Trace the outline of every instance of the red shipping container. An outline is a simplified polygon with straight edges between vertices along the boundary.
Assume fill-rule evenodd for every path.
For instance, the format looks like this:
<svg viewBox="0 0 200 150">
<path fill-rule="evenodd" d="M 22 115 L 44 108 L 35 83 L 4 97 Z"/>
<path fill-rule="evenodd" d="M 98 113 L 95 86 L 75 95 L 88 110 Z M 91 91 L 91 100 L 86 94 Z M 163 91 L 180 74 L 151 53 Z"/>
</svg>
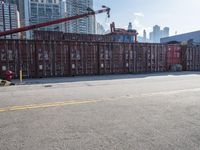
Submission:
<svg viewBox="0 0 200 150">
<path fill-rule="evenodd" d="M 168 45 L 167 53 L 166 57 L 167 55 L 167 69 L 169 70 L 171 66 L 177 64 L 181 64 L 181 46 L 178 44 L 172 44 Z"/>
</svg>

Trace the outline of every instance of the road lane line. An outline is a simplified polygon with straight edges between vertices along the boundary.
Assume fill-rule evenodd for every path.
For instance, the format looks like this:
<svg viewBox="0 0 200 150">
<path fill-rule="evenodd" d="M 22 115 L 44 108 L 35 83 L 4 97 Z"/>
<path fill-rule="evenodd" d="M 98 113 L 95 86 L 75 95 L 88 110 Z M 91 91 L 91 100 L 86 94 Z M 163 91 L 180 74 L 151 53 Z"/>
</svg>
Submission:
<svg viewBox="0 0 200 150">
<path fill-rule="evenodd" d="M 7 112 L 16 111 L 25 110 L 36 109 L 43 108 L 56 107 L 60 106 L 75 105 L 82 104 L 91 103 L 95 103 L 105 101 L 103 100 L 89 100 L 85 101 L 71 101 L 55 102 L 50 103 L 36 104 L 29 105 L 19 106 L 14 106 L 2 108 L 0 108 L 0 113 Z"/>
<path fill-rule="evenodd" d="M 43 108 L 54 107 L 70 105 L 74 105 L 90 103 L 94 103 L 106 101 L 111 101 L 116 100 L 120 98 L 125 98 L 130 99 L 137 98 L 142 96 L 146 97 L 153 96 L 163 95 L 164 96 L 173 95 L 182 93 L 191 92 L 199 92 L 200 90 L 200 88 L 195 88 L 193 89 L 186 89 L 182 90 L 166 91 L 160 92 L 150 93 L 135 95 L 123 96 L 116 97 L 110 98 L 103 98 L 100 100 L 92 100 L 76 101 L 72 101 L 54 102 L 50 103 L 36 104 L 17 106 L 13 106 L 2 108 L 0 108 L 0 113 L 14 111 L 26 110 Z"/>
</svg>

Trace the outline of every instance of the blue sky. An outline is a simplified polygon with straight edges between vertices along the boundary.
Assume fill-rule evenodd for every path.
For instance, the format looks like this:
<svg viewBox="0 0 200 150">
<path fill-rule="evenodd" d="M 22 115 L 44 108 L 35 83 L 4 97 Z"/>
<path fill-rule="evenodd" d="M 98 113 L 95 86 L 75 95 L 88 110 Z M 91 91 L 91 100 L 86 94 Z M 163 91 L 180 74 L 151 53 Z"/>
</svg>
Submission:
<svg viewBox="0 0 200 150">
<path fill-rule="evenodd" d="M 170 35 L 174 35 L 177 30 L 177 34 L 189 32 L 197 30 L 200 30 L 200 0 L 94 0 L 94 5 L 95 9 L 99 8 L 103 4 L 111 8 L 111 17 L 108 21 L 105 14 L 101 14 L 97 16 L 97 20 L 108 29 L 108 24 L 113 21 L 114 21 L 117 27 L 121 27 L 123 28 L 127 27 L 128 23 L 132 22 L 134 28 L 135 28 L 139 31 L 140 35 L 145 28 L 148 32 L 152 30 L 152 27 L 156 24 L 160 25 L 162 28 L 166 26 L 170 27 Z"/>
</svg>

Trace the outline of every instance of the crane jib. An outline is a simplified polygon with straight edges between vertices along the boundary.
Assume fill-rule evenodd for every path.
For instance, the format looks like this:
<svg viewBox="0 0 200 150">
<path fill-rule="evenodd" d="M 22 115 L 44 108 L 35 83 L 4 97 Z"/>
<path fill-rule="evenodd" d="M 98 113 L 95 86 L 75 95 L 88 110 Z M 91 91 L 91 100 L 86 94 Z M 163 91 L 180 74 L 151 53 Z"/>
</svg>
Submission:
<svg viewBox="0 0 200 150">
<path fill-rule="evenodd" d="M 77 19 L 93 15 L 102 13 L 107 12 L 107 13 L 109 17 L 110 9 L 111 8 L 105 8 L 107 9 L 96 10 L 98 11 L 93 11 L 78 15 L 66 18 L 63 18 L 47 22 L 37 24 L 23 27 L 18 28 L 9 30 L 8 31 L 0 32 L 0 36 L 4 36 L 17 33 L 31 30 L 38 28 L 44 27 L 52 25 L 61 23 L 66 22 L 68 21 Z"/>
</svg>

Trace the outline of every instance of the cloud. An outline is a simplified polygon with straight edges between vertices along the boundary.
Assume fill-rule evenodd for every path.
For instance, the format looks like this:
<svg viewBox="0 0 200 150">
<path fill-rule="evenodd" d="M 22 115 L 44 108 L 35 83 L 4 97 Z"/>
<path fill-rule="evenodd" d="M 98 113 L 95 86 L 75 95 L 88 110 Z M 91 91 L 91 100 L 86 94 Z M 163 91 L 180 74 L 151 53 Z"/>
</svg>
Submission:
<svg viewBox="0 0 200 150">
<path fill-rule="evenodd" d="M 144 14 L 141 12 L 135 12 L 134 15 L 136 17 L 144 17 Z"/>
<path fill-rule="evenodd" d="M 141 27 L 140 21 L 138 19 L 134 19 L 133 24 L 134 26 L 138 28 Z"/>
</svg>

